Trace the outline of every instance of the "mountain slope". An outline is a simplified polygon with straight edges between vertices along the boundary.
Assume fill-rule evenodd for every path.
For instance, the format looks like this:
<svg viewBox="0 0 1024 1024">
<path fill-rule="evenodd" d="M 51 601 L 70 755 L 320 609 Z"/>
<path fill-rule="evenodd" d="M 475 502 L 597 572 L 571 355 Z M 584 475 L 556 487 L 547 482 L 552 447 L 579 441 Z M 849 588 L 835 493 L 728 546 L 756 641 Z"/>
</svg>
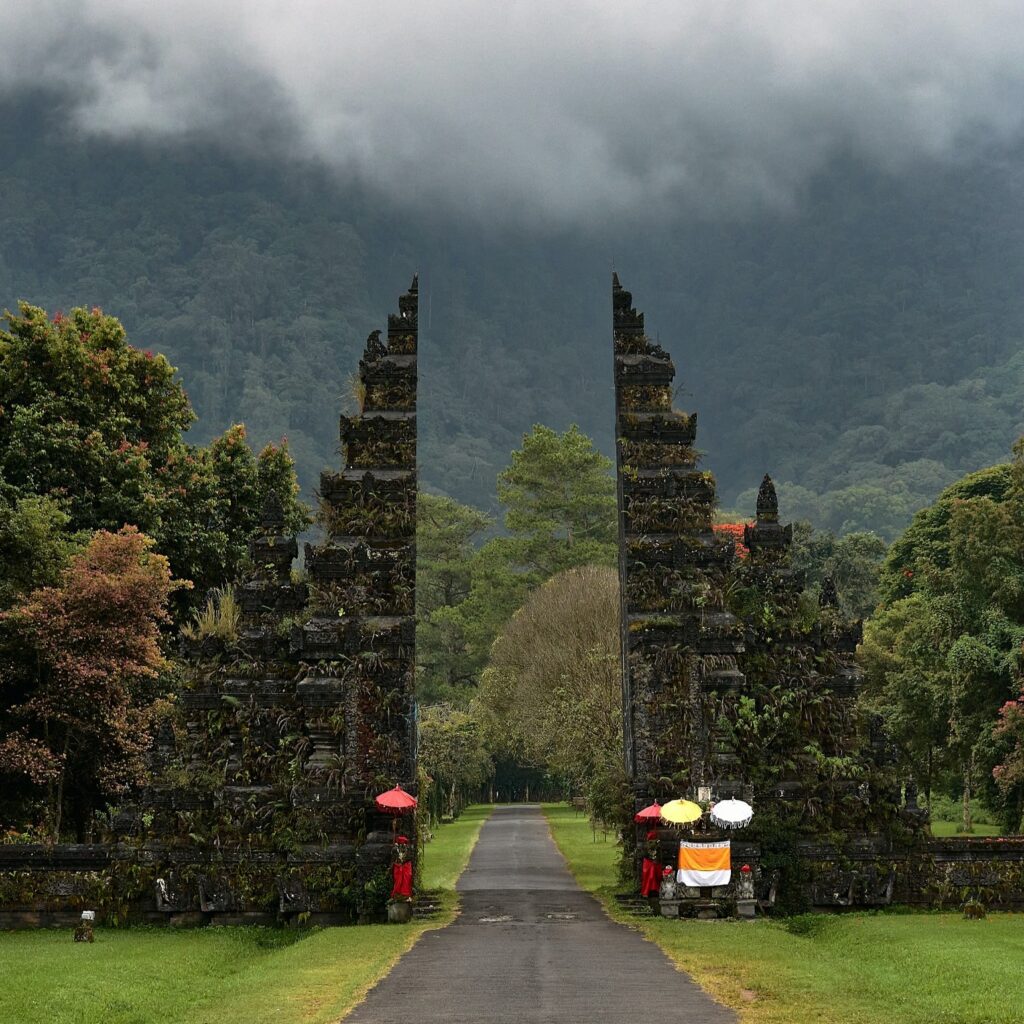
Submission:
<svg viewBox="0 0 1024 1024">
<path fill-rule="evenodd" d="M 305 487 L 314 488 L 320 466 L 337 463 L 337 417 L 367 331 L 380 326 L 414 269 L 421 272 L 421 462 L 425 484 L 481 506 L 493 507 L 494 475 L 534 421 L 561 429 L 575 421 L 611 452 L 610 275 L 613 262 L 648 321 L 676 355 L 683 387 L 677 404 L 699 411 L 707 466 L 718 474 L 724 504 L 751 511 L 751 488 L 767 469 L 780 481 L 785 515 L 806 514 L 833 528 L 869 527 L 891 535 L 945 485 L 974 467 L 1001 460 L 1024 425 L 1024 297 L 1024 183 L 1019 152 L 989 152 L 968 164 L 920 166 L 895 179 L 842 160 L 812 182 L 793 211 L 733 221 L 590 225 L 573 232 L 532 233 L 476 224 L 453 213 L 391 209 L 368 190 L 316 170 L 190 144 L 173 147 L 82 139 L 70 134 L 48 100 L 36 97 L 0 109 L 0 304 L 24 298 L 52 309 L 95 304 L 123 319 L 135 344 L 164 351 L 179 368 L 200 418 L 194 432 L 203 440 L 232 420 L 245 420 L 255 443 L 288 435 Z"/>
</svg>

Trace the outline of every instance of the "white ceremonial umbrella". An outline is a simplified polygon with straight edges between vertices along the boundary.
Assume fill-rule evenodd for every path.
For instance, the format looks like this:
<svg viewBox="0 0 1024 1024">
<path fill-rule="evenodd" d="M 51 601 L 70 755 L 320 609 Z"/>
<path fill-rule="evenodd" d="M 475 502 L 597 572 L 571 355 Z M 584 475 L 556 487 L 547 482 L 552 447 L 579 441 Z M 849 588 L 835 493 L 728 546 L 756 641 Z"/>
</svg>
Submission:
<svg viewBox="0 0 1024 1024">
<path fill-rule="evenodd" d="M 712 823 L 719 827 L 729 829 L 745 827 L 752 821 L 753 811 L 750 805 L 743 801 L 735 799 L 727 799 L 714 804 L 711 809 L 710 816 Z"/>
</svg>

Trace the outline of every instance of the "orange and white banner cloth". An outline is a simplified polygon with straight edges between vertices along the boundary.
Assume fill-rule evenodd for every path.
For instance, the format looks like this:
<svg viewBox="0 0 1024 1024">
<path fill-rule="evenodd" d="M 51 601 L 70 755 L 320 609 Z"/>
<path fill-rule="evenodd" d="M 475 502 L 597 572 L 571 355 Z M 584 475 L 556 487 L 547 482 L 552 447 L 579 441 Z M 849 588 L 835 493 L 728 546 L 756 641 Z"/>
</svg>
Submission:
<svg viewBox="0 0 1024 1024">
<path fill-rule="evenodd" d="M 691 887 L 702 887 L 727 885 L 731 877 L 731 841 L 725 841 L 706 843 L 680 842 L 677 882 L 681 885 Z"/>
</svg>

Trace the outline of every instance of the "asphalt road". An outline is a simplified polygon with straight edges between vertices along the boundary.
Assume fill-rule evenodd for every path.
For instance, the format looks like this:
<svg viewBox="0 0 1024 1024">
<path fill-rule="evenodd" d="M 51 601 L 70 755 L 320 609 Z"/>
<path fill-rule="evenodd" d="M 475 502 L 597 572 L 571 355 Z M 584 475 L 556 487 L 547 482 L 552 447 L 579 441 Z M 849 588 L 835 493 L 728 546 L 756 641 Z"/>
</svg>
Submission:
<svg viewBox="0 0 1024 1024">
<path fill-rule="evenodd" d="M 457 886 L 461 894 L 461 914 L 450 926 L 425 934 L 345 1021 L 349 1024 L 401 1024 L 439 1022 L 451 1024 L 596 1024 L 636 1020 L 651 1024 L 735 1024 L 735 1014 L 711 1000 L 653 944 L 607 918 L 598 902 L 579 888 L 553 842 L 539 807 L 517 805 L 498 808 L 484 826 L 467 868 Z"/>
</svg>

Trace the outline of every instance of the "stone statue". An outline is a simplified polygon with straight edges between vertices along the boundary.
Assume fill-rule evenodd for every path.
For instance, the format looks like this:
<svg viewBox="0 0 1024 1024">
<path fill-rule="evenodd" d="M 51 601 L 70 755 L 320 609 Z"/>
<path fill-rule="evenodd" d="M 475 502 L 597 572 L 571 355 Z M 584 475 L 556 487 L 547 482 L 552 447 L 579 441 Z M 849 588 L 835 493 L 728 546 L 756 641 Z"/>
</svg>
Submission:
<svg viewBox="0 0 1024 1024">
<path fill-rule="evenodd" d="M 369 335 L 366 342 L 365 359 L 368 361 L 375 361 L 387 355 L 387 350 L 381 339 L 381 330 L 374 330 Z"/>
</svg>

